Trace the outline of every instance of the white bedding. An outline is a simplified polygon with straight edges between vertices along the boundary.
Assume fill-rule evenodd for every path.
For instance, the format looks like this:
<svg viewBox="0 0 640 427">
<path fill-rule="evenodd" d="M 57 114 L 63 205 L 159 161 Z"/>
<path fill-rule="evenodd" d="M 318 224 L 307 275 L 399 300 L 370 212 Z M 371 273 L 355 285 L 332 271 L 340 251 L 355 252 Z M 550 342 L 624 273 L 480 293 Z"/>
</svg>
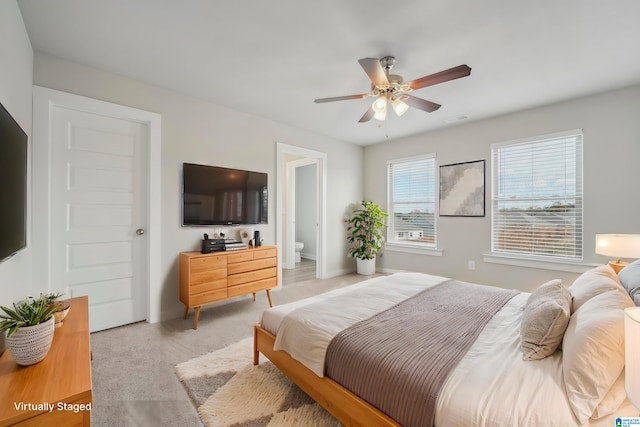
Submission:
<svg viewBox="0 0 640 427">
<path fill-rule="evenodd" d="M 562 427 L 579 425 L 569 405 L 564 389 L 562 369 L 562 354 L 558 352 L 540 361 L 523 361 L 520 346 L 519 326 L 524 306 L 529 294 L 522 293 L 511 300 L 493 317 L 445 383 L 437 402 L 435 426 L 514 426 L 524 427 L 553 426 Z M 318 375 L 323 376 L 324 356 L 329 342 L 339 331 L 403 300 L 430 286 L 440 283 L 447 278 L 416 273 L 400 273 L 390 276 L 370 279 L 355 285 L 304 300 L 266 310 L 262 319 L 262 326 L 276 336 L 275 350 L 284 350 Z M 612 415 L 582 425 L 595 427 L 614 426 L 614 417 L 637 416 L 637 412 L 626 400 L 622 407 Z M 319 308 L 325 313 L 320 316 L 316 315 Z"/>
</svg>

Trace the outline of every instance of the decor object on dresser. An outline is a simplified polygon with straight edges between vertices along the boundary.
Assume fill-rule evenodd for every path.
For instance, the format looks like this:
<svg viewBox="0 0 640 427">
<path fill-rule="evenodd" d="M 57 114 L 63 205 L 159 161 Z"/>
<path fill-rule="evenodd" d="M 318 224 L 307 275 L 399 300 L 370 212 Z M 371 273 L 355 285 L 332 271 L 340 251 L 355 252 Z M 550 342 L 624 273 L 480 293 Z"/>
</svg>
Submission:
<svg viewBox="0 0 640 427">
<path fill-rule="evenodd" d="M 621 258 L 627 258 L 636 259 L 640 258 L 640 234 L 596 234 L 596 254 L 617 258 L 617 261 L 610 261 L 609 264 L 614 270 L 617 273 L 629 263 L 621 261 Z"/>
<path fill-rule="evenodd" d="M 382 233 L 386 224 L 387 213 L 383 212 L 377 204 L 371 201 L 361 201 L 362 208 L 352 211 L 351 217 L 345 221 L 349 224 L 347 230 L 348 234 L 347 239 L 351 246 L 350 256 L 356 258 L 358 274 L 370 275 L 375 273 L 375 262 L 377 254 L 384 244 L 384 237 Z"/>
<path fill-rule="evenodd" d="M 53 314 L 55 321 L 55 328 L 62 327 L 64 318 L 66 317 L 70 309 L 70 303 L 68 300 L 62 301 L 57 300 L 63 295 L 60 293 L 48 293 L 48 294 L 40 295 L 47 300 L 49 304 L 54 306 L 56 309 Z"/>
<path fill-rule="evenodd" d="M 240 241 L 247 246 L 249 246 L 254 236 L 254 232 L 253 228 L 240 228 L 238 231 Z M 257 245 L 253 244 L 255 245 L 253 246 L 259 246 Z"/>
<path fill-rule="evenodd" d="M 65 327 L 57 329 L 47 357 L 39 363 L 22 368 L 16 364 L 11 351 L 6 351 L 0 358 L 0 422 L 0 426 L 18 425 L 23 426 L 89 426 L 92 397 L 91 370 L 91 356 L 88 311 L 88 296 L 69 299 L 74 308 L 65 319 Z"/>
<path fill-rule="evenodd" d="M 440 166 L 440 191 L 439 212 L 440 216 L 485 217 L 485 160 L 469 162 L 459 163 Z"/>
<path fill-rule="evenodd" d="M 615 274 L 609 266 L 602 266 L 605 270 L 588 271 L 569 287 L 570 297 L 583 303 L 573 308 L 562 341 L 562 351 L 554 351 L 536 361 L 523 361 L 521 327 L 531 294 L 464 282 L 418 273 L 401 273 L 373 278 L 323 295 L 266 309 L 255 331 L 254 363 L 258 362 L 260 352 L 319 403 L 346 425 L 408 426 L 413 425 L 481 425 L 489 419 L 493 425 L 543 425 L 600 427 L 614 424 L 614 418 L 635 416 L 639 413 L 624 397 L 624 309 L 634 305 L 625 289 L 607 273 Z M 537 293 L 541 299 L 549 286 L 556 286 L 553 281 Z"/>
<path fill-rule="evenodd" d="M 6 307 L 0 307 L 4 313 L 0 313 L 0 333 L 7 332 L 7 346 L 17 364 L 27 366 L 40 362 L 47 354 L 50 348 L 54 332 L 54 321 L 53 314 L 57 309 L 46 297 L 42 296 L 36 299 L 29 297 L 21 302 L 13 304 L 13 309 Z"/>
<path fill-rule="evenodd" d="M 195 308 L 194 329 L 197 329 L 201 306 L 218 301 L 252 293 L 254 300 L 258 291 L 266 291 L 269 301 L 269 305 L 272 306 L 270 290 L 278 285 L 277 272 L 277 246 L 264 246 L 260 247 L 204 254 L 198 252 L 182 252 L 179 257 L 180 271 L 180 301 L 185 305 L 184 320 L 190 308 Z"/>
<path fill-rule="evenodd" d="M 632 307 L 624 310 L 625 316 L 625 385 L 627 397 L 636 408 L 640 411 L 640 307 Z"/>
<path fill-rule="evenodd" d="M 70 310 L 71 306 L 70 301 L 57 301 L 55 304 L 56 310 L 53 314 L 55 321 L 55 328 L 59 328 L 63 325 L 63 321 L 67 315 Z"/>
</svg>

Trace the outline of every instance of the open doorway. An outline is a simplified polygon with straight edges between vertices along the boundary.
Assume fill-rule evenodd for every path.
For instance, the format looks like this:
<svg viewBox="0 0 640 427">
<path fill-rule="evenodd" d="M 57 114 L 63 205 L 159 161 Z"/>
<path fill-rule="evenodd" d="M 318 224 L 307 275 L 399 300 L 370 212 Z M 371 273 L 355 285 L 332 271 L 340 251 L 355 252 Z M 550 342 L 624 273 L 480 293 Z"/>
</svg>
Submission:
<svg viewBox="0 0 640 427">
<path fill-rule="evenodd" d="M 296 268 L 307 267 L 312 264 L 307 262 L 303 264 L 302 259 L 312 260 L 315 268 L 311 275 L 304 273 L 307 278 L 322 278 L 326 277 L 325 251 L 326 184 L 326 153 L 278 143 L 277 148 L 278 165 L 277 170 L 277 244 L 279 248 L 279 280 L 282 285 L 283 269 L 288 273 Z M 301 262 L 296 262 L 299 256 Z"/>
<path fill-rule="evenodd" d="M 287 246 L 294 246 L 294 262 L 285 266 L 286 270 L 283 273 L 283 278 L 292 281 L 302 281 L 317 278 L 317 239 L 318 230 L 317 191 L 317 159 L 303 158 L 288 163 L 290 214 L 290 227 L 291 233 L 288 239 Z"/>
</svg>

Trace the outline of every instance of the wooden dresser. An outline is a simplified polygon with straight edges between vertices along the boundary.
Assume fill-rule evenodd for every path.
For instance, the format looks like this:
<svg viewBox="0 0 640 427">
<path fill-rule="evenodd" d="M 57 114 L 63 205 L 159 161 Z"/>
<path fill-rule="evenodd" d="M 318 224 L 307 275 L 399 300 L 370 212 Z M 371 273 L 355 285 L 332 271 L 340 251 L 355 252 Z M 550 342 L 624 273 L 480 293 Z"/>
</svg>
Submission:
<svg viewBox="0 0 640 427">
<path fill-rule="evenodd" d="M 197 329 L 200 310 L 201 306 L 214 302 L 252 293 L 255 301 L 255 292 L 266 290 L 270 306 L 272 306 L 270 290 L 277 286 L 277 246 L 261 246 L 240 250 L 203 254 L 199 252 L 184 252 L 180 254 L 180 300 L 185 306 L 184 319 L 186 319 L 190 308 L 195 308 L 194 329 Z"/>
<path fill-rule="evenodd" d="M 42 361 L 31 366 L 21 367 L 14 362 L 8 348 L 0 358 L 0 426 L 89 426 L 92 395 L 90 340 L 88 314 L 88 297 L 70 298 L 71 308 L 61 327 L 56 329 L 50 351 Z M 52 409 L 49 413 L 42 406 L 46 403 Z"/>
</svg>

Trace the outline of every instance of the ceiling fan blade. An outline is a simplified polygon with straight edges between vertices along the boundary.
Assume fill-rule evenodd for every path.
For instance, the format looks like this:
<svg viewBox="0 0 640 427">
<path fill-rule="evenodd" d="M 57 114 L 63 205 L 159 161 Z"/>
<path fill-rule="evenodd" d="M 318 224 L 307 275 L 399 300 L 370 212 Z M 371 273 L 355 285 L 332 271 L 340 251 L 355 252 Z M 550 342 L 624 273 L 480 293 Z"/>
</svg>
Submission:
<svg viewBox="0 0 640 427">
<path fill-rule="evenodd" d="M 435 111 L 441 107 L 441 105 L 436 103 L 431 102 L 414 96 L 408 95 L 403 95 L 407 97 L 403 101 L 410 106 L 427 112 L 431 112 Z"/>
<path fill-rule="evenodd" d="M 346 100 L 357 99 L 361 99 L 370 96 L 370 94 L 360 94 L 356 95 L 351 95 L 345 96 L 335 97 L 316 99 L 313 101 L 316 103 L 323 103 L 337 101 Z"/>
<path fill-rule="evenodd" d="M 370 121 L 373 117 L 375 113 L 372 107 L 370 107 L 361 118 L 358 122 L 362 123 Z"/>
<path fill-rule="evenodd" d="M 414 80 L 408 83 L 413 90 L 414 90 L 460 78 L 469 76 L 471 72 L 471 68 L 466 65 L 461 65 L 456 67 L 423 77 Z"/>
<path fill-rule="evenodd" d="M 380 60 L 376 58 L 363 58 L 358 61 L 374 85 L 384 85 L 389 84 L 386 74 L 380 63 Z"/>
</svg>

